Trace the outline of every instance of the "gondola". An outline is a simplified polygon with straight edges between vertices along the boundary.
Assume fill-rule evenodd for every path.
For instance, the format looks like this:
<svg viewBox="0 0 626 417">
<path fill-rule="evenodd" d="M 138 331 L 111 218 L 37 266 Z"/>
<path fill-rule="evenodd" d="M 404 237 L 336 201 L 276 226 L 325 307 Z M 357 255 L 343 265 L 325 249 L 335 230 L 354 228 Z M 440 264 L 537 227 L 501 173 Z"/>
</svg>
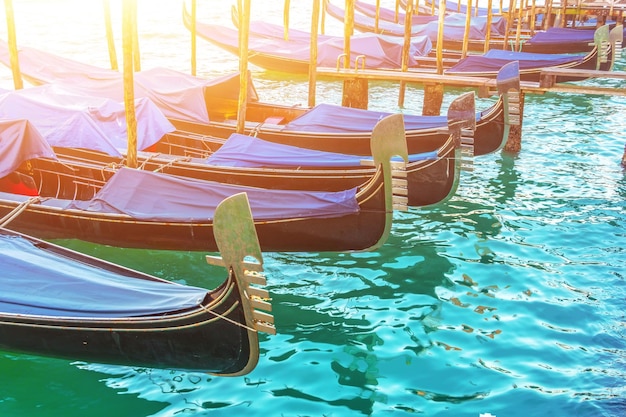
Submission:
<svg viewBox="0 0 626 417">
<path fill-rule="evenodd" d="M 464 58 L 452 51 L 462 51 L 465 21 L 464 13 L 445 16 L 451 22 L 444 24 L 444 48 L 446 52 L 446 59 L 442 62 L 446 69 L 443 74 L 463 76 L 495 77 L 501 66 L 514 60 L 520 60 L 520 78 L 524 81 L 539 81 L 541 69 L 545 67 L 552 67 L 582 70 L 588 69 L 611 70 L 613 66 L 613 57 L 614 41 L 623 41 L 623 27 L 619 24 L 619 29 L 612 31 L 609 39 L 609 26 L 598 28 L 591 38 L 592 47 L 583 49 L 584 54 L 576 55 L 570 54 L 572 45 L 557 48 L 558 53 L 548 48 L 534 48 L 532 41 L 528 47 L 523 46 L 523 52 L 507 51 L 503 44 L 507 21 L 501 17 L 494 18 L 497 25 L 492 25 L 489 51 L 481 55 L 470 55 Z M 485 16 L 474 17 L 470 27 L 480 28 L 470 33 L 468 46 L 470 51 L 485 51 Z M 375 32 L 375 20 L 371 15 L 359 14 L 355 19 L 355 27 L 364 32 Z M 386 21 L 378 22 L 379 32 L 400 36 L 404 36 L 404 25 Z M 415 58 L 421 66 L 410 71 L 432 70 L 436 62 L 432 56 Z M 332 16 L 342 20 L 346 11 L 325 0 L 326 11 Z M 433 43 L 433 48 L 437 48 L 436 41 L 438 22 L 431 22 L 432 28 L 429 32 Z M 580 80 L 584 77 L 562 77 L 559 82 Z M 422 25 L 417 25 L 412 30 L 413 36 L 423 32 Z M 389 11 L 382 16 L 390 15 Z M 531 55 L 530 52 L 542 55 Z"/>
<path fill-rule="evenodd" d="M 595 46 L 592 51 L 584 55 L 572 54 L 546 54 L 497 50 L 491 50 L 482 55 L 470 55 L 460 60 L 453 66 L 444 70 L 444 74 L 462 76 L 491 77 L 495 76 L 503 65 L 515 61 L 519 62 L 520 80 L 525 81 L 540 82 L 541 73 L 544 68 L 568 69 L 581 71 L 581 75 L 561 76 L 557 77 L 557 82 L 579 81 L 587 78 L 584 74 L 584 70 L 592 70 L 611 71 L 614 63 L 615 36 L 621 36 L 622 26 L 617 27 L 610 31 L 607 24 L 595 30 Z"/>
<path fill-rule="evenodd" d="M 290 28 L 286 39 L 284 28 L 267 22 L 251 21 L 248 33 L 248 62 L 266 70 L 304 75 L 308 74 L 310 63 L 310 33 Z M 351 48 L 348 66 L 353 68 L 357 66 L 368 69 L 398 69 L 402 67 L 404 43 L 402 38 L 371 33 L 356 34 L 351 39 Z M 205 40 L 239 57 L 239 36 L 237 12 L 232 11 L 234 27 L 196 21 L 196 33 Z M 317 38 L 316 63 L 318 67 L 335 67 L 344 64 L 344 37 L 321 34 Z M 410 42 L 407 65 L 415 68 L 418 64 L 414 57 L 428 54 L 432 48 L 432 41 L 427 36 L 414 36 Z M 191 31 L 192 18 L 183 3 L 183 24 Z"/>
<path fill-rule="evenodd" d="M 30 161 L 37 158 L 38 153 L 19 153 L 21 160 L 1 161 L 10 165 L 2 176 L 12 175 L 16 162 L 22 161 L 17 173 L 37 191 L 28 196 L 9 189 L 0 193 L 0 216 L 10 216 L 12 229 L 46 239 L 72 238 L 121 247 L 206 251 L 217 249 L 213 234 L 213 214 L 217 202 L 230 195 L 245 192 L 249 198 L 262 249 L 266 251 L 358 251 L 371 250 L 383 244 L 390 233 L 393 211 L 391 159 L 395 155 L 407 160 L 405 142 L 385 140 L 393 135 L 403 138 L 402 116 L 392 115 L 380 121 L 372 135 L 372 146 L 376 171 L 369 181 L 361 186 L 337 192 L 273 190 L 219 183 L 122 167 L 107 179 L 101 166 L 86 165 L 80 166 L 59 162 L 50 169 L 36 169 Z M 8 136 L 15 135 L 21 123 L 30 127 L 29 121 L 2 121 L 2 133 Z M 45 150 L 49 145 L 40 137 L 38 141 Z M 404 143 L 403 149 L 392 148 L 394 143 Z M 22 127 L 19 133 L 22 137 L 27 130 Z"/>
<path fill-rule="evenodd" d="M 154 147 L 154 143 L 169 141 L 161 135 L 178 136 L 164 116 L 158 114 L 154 106 L 150 112 L 144 99 L 137 99 L 136 106 L 139 145 L 138 162 L 143 169 L 205 180 L 273 189 L 339 191 L 359 186 L 369 181 L 376 171 L 370 157 L 324 152 L 269 142 L 258 138 L 234 133 L 226 140 L 203 136 L 194 147 L 166 149 L 165 153 L 144 151 Z M 122 104 L 96 97 L 91 98 L 62 91 L 51 84 L 8 92 L 0 96 L 0 117 L 29 120 L 53 148 L 57 156 L 67 163 L 97 164 L 112 174 L 118 167 L 125 165 L 126 131 L 125 110 Z M 408 183 L 407 206 L 426 206 L 442 202 L 456 191 L 459 167 L 458 143 L 451 132 L 442 147 L 434 151 L 411 155 L 403 173 Z M 448 131 L 453 132 L 461 124 L 474 126 L 474 93 L 466 93 L 453 101 L 448 110 Z M 404 135 L 387 139 L 403 141 L 398 146 L 406 146 Z M 108 117 L 104 121 L 95 115 L 106 111 Z M 37 166 L 45 169 L 46 161 L 37 161 Z M 185 141 L 194 136 L 184 135 Z"/>
<path fill-rule="evenodd" d="M 131 366 L 203 372 L 226 376 L 244 375 L 253 370 L 259 359 L 259 332 L 275 333 L 269 296 L 264 288 L 265 278 L 262 274 L 262 256 L 251 219 L 245 194 L 238 194 L 222 202 L 215 213 L 215 232 L 222 258 L 208 257 L 212 264 L 222 264 L 228 272 L 224 281 L 213 290 L 179 284 L 133 270 L 0 227 L 0 261 L 4 270 L 0 277 L 0 349 L 10 351 L 82 361 Z"/>
<path fill-rule="evenodd" d="M 525 52 L 540 53 L 587 53 L 593 50 L 595 45 L 594 38 L 596 28 L 571 28 L 551 27 L 543 31 L 538 31 L 531 37 L 523 42 L 520 49 Z M 611 37 L 623 44 L 625 32 L 622 25 L 609 26 L 611 29 Z M 619 29 L 614 31 L 616 26 L 622 26 L 622 37 L 619 36 Z"/>
<path fill-rule="evenodd" d="M 348 108 L 334 105 L 323 104 L 310 108 L 260 102 L 253 87 L 249 82 L 251 92 L 248 96 L 244 134 L 257 136 L 268 141 L 283 143 L 305 148 L 356 155 L 371 155 L 369 144 L 372 128 L 377 121 L 390 113 Z M 134 80 L 141 79 L 142 89 L 135 88 L 136 98 L 144 94 L 152 100 L 174 125 L 178 131 L 190 134 L 227 138 L 237 130 L 238 84 L 231 76 L 219 77 L 224 83 L 210 82 L 188 75 L 169 70 L 155 69 L 135 73 Z M 111 98 L 119 102 L 123 89 L 121 74 L 116 71 L 94 67 L 28 47 L 19 50 L 20 71 L 24 79 L 35 85 L 51 83 L 85 94 Z M 476 113 L 476 128 L 474 136 L 474 155 L 478 156 L 498 151 L 507 140 L 508 130 L 505 120 L 510 109 L 504 106 L 504 101 L 502 95 L 493 106 Z M 448 140 L 446 116 L 424 116 L 404 114 L 408 150 L 410 154 L 436 151 Z M 185 108 L 202 108 L 206 114 L 207 122 L 184 116 L 187 112 L 172 106 L 174 102 L 185 103 Z M 8 48 L 0 42 L 0 61 L 10 67 Z M 158 89 L 147 89 L 151 85 L 155 85 L 166 81 L 170 87 L 166 96 Z M 196 141 L 193 137 L 186 141 L 181 136 L 175 146 L 192 146 Z M 175 84 L 188 85 L 187 89 L 174 89 Z M 193 102 L 187 104 L 187 93 L 192 96 Z M 317 123 L 315 119 L 322 119 L 322 123 Z M 190 114 L 200 113 L 198 109 Z"/>
<path fill-rule="evenodd" d="M 354 28 L 363 33 L 377 33 L 403 38 L 406 31 L 404 24 L 382 19 L 377 20 L 369 13 L 354 13 Z M 463 47 L 463 40 L 465 35 L 466 19 L 465 14 L 454 13 L 446 15 L 444 20 L 443 49 L 450 51 L 461 51 Z M 484 51 L 484 44 L 487 32 L 487 20 L 484 16 L 472 17 L 470 24 L 468 47 L 470 51 Z M 416 16 L 417 23 L 411 26 L 411 36 L 428 36 L 432 42 L 433 48 L 437 48 L 439 25 L 438 18 L 433 20 L 431 16 Z M 506 18 L 499 16 L 494 16 L 491 21 L 490 31 L 491 37 L 489 46 L 502 48 L 507 26 Z M 327 0 L 323 0 L 326 13 L 339 21 L 344 22 L 345 16 L 345 10 Z M 379 16 L 385 17 L 396 13 L 388 10 Z"/>
<path fill-rule="evenodd" d="M 392 22 L 405 26 L 406 14 L 398 10 L 393 10 L 364 1 L 354 0 L 354 7 L 355 11 L 374 19 L 378 16 L 379 21 Z M 411 26 L 428 23 L 432 21 L 438 21 L 439 17 L 440 16 L 431 14 L 430 7 L 427 11 L 424 6 L 418 5 L 418 13 L 414 12 L 411 16 Z"/>
<path fill-rule="evenodd" d="M 447 13 L 458 13 L 465 14 L 468 8 L 467 4 L 463 4 L 459 1 L 446 1 L 445 9 Z M 425 0 L 420 4 L 421 12 L 426 13 L 433 13 L 437 14 L 439 10 L 439 3 L 429 0 Z M 471 13 L 476 16 L 485 16 L 489 13 L 489 9 L 486 7 L 482 7 L 475 4 L 470 7 Z M 503 13 L 507 13 L 508 9 L 507 5 L 500 4 L 499 6 L 492 6 L 491 11 L 492 15 L 500 15 Z M 399 0 L 399 4 L 405 11 L 407 7 L 407 0 Z M 363 2 L 357 1 L 358 4 Z"/>
</svg>

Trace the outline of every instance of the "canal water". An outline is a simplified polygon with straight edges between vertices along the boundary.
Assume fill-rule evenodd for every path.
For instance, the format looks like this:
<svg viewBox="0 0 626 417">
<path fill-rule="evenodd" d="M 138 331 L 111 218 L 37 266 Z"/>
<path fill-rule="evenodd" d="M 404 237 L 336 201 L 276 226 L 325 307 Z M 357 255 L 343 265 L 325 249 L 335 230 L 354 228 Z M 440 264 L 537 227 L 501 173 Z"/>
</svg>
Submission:
<svg viewBox="0 0 626 417">
<path fill-rule="evenodd" d="M 247 376 L 229 378 L 175 371 L 114 366 L 0 352 L 0 417 L 18 417 L 261 416 L 477 416 L 488 413 L 500 417 L 552 416 L 623 417 L 626 409 L 626 282 L 626 179 L 620 163 L 626 141 L 626 101 L 623 97 L 547 94 L 527 95 L 520 153 L 498 153 L 474 159 L 474 172 L 463 172 L 458 191 L 448 202 L 395 214 L 391 238 L 379 251 L 360 253 L 265 253 L 264 260 L 278 334 L 261 336 L 261 359 L 256 369 Z M 43 49 L 92 64 L 109 65 L 100 0 L 19 0 L 14 2 L 19 45 Z M 139 28 L 142 69 L 160 66 L 190 72 L 189 36 L 182 24 L 182 2 L 172 0 L 139 0 Z M 221 282 L 220 270 L 205 264 L 203 253 L 128 250 L 67 240 L 64 245 L 178 282 L 211 287 Z M 307 105 L 307 79 L 252 68 L 255 84 L 263 101 Z M 409 85 L 405 107 L 397 107 L 397 85 L 377 82 L 370 89 L 370 109 L 421 113 L 422 87 Z M 198 44 L 198 75 L 212 77 L 237 70 L 237 59 L 199 39 Z M 230 1 L 197 1 L 201 20 L 230 25 Z M 253 1 L 252 19 L 282 23 L 282 2 L 275 0 Z M 291 26 L 309 30 L 310 0 L 291 0 Z M 316 102 L 341 103 L 341 83 L 319 81 Z M 119 2 L 112 0 L 111 5 L 120 55 Z M 12 88 L 10 71 L 1 69 L 0 87 Z M 463 90 L 446 90 L 443 110 Z M 327 32 L 341 34 L 341 25 L 327 17 Z M 591 84 L 624 86 L 623 81 L 587 81 Z M 487 108 L 495 99 L 478 99 L 477 108 Z M 626 68 L 623 58 L 616 69 Z"/>
</svg>

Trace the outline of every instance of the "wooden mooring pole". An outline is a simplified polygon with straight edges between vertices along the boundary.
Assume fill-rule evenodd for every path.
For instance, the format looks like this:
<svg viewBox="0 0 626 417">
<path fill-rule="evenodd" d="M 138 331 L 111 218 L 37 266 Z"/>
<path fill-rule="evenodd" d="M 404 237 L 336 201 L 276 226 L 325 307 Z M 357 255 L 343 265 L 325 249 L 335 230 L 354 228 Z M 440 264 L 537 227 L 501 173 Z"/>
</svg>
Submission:
<svg viewBox="0 0 626 417">
<path fill-rule="evenodd" d="M 111 69 L 118 70 L 118 65 L 115 44 L 113 36 L 112 24 L 111 19 L 110 4 L 109 0 L 103 0 L 103 4 L 105 19 L 105 23 L 107 42 L 109 53 L 109 57 L 110 61 Z"/>
<path fill-rule="evenodd" d="M 5 0 L 5 6 L 7 25 L 9 49 L 10 51 L 10 60 L 15 89 L 18 90 L 23 88 L 23 82 L 20 71 L 17 46 L 15 25 L 13 9 L 12 0 Z"/>
<path fill-rule="evenodd" d="M 344 81 L 342 101 L 342 106 L 364 109 L 368 109 L 368 98 L 369 94 L 368 87 L 368 81 L 360 78 L 349 79 Z M 344 69 L 349 69 L 351 61 L 351 53 L 350 40 L 354 30 L 354 0 L 346 0 L 345 5 L 344 34 L 344 53 L 345 57 L 344 64 Z M 355 66 L 359 64 L 355 61 Z"/>
<path fill-rule="evenodd" d="M 243 134 L 245 126 L 247 102 L 248 82 L 248 51 L 249 33 L 251 6 L 251 0 L 243 0 L 243 8 L 240 8 L 240 14 L 239 19 L 240 23 L 239 32 L 239 55 L 240 53 L 239 69 L 240 85 L 238 102 L 237 125 L 237 133 Z"/>
<path fill-rule="evenodd" d="M 408 61 L 410 52 L 411 40 L 411 35 L 412 25 L 411 25 L 413 13 L 413 0 L 407 0 L 405 10 L 404 35 L 404 39 L 402 55 L 401 70 L 406 72 L 408 69 Z M 398 107 L 404 107 L 405 96 L 406 88 L 406 83 L 401 80 L 400 85 L 398 101 Z"/>
<path fill-rule="evenodd" d="M 126 165 L 131 168 L 137 168 L 137 126 L 134 101 L 134 53 L 135 41 L 133 25 L 136 21 L 136 0 L 124 0 L 123 5 L 123 24 L 122 28 L 123 46 L 124 92 L 124 97 L 127 132 L 127 160 Z"/>
<path fill-rule="evenodd" d="M 317 72 L 316 72 L 318 53 L 318 31 L 320 15 L 320 0 L 313 0 L 313 5 L 311 27 L 310 52 L 309 70 L 308 74 L 309 78 L 308 105 L 311 108 L 315 106 L 316 86 L 316 80 Z"/>
<path fill-rule="evenodd" d="M 443 96 L 444 88 L 442 83 L 428 83 L 424 85 L 424 98 L 422 115 L 440 115 L 441 105 L 443 101 Z M 438 29 L 436 50 L 437 68 L 437 74 L 442 75 L 443 73 L 443 45 L 444 39 L 443 35 L 444 27 L 444 21 L 446 6 L 446 0 L 439 0 L 438 17 Z"/>
</svg>

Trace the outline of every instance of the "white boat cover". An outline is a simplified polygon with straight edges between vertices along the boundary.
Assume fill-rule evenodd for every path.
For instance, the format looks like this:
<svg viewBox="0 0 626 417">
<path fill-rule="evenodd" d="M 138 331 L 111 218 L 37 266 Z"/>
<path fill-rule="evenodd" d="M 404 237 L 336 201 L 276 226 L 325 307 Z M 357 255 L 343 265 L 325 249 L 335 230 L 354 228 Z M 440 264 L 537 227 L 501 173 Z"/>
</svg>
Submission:
<svg viewBox="0 0 626 417">
<path fill-rule="evenodd" d="M 166 117 L 200 123 L 209 123 L 209 118 L 205 97 L 218 95 L 222 98 L 238 101 L 239 88 L 239 73 L 234 73 L 208 80 L 166 68 L 155 68 L 134 73 L 134 98 L 148 98 L 156 104 Z M 56 83 L 68 89 L 88 95 L 108 98 L 118 102 L 124 102 L 124 83 L 123 74 L 114 70 L 101 68 L 62 57 L 37 49 L 22 46 L 18 53 L 21 73 L 30 82 L 37 85 L 41 84 Z M 10 55 L 6 42 L 0 40 L 0 62 L 10 68 Z M 254 87 L 249 79 L 248 100 L 253 101 L 259 100 Z"/>
<path fill-rule="evenodd" d="M 62 87 L 50 84 L 7 92 L 0 96 L 0 118 L 17 119 L 28 119 L 52 147 L 82 148 L 100 151 L 119 157 L 128 146 L 126 117 L 124 105 L 110 99 L 70 92 Z M 160 140 L 164 134 L 174 131 L 174 127 L 153 102 L 146 98 L 135 99 L 135 117 L 137 121 L 137 150 L 144 150 Z"/>
<path fill-rule="evenodd" d="M 18 120 L 0 120 L 0 178 L 3 178 L 17 169 L 24 161 L 37 158 L 45 158 L 56 159 L 55 153 L 34 126 L 27 120 L 22 119 Z"/>
</svg>

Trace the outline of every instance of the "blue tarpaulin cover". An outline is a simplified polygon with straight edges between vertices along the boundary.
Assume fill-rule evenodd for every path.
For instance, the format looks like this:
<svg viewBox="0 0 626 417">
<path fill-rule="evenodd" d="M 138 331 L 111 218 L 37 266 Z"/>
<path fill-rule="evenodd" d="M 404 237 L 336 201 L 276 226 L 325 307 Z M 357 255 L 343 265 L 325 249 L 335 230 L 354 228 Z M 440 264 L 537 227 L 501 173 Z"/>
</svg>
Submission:
<svg viewBox="0 0 626 417">
<path fill-rule="evenodd" d="M 369 17 L 375 18 L 378 11 L 379 20 L 391 22 L 396 22 L 401 25 L 405 25 L 406 14 L 401 12 L 396 13 L 396 11 L 383 7 L 378 7 L 374 4 L 356 0 L 354 4 L 355 10 Z M 412 14 L 411 24 L 423 24 L 432 21 L 436 21 L 439 19 L 438 15 L 416 14 Z"/>
<path fill-rule="evenodd" d="M 392 113 L 352 108 L 329 104 L 319 104 L 304 114 L 298 117 L 285 125 L 285 130 L 317 132 L 332 132 L 336 133 L 359 132 L 371 132 L 378 121 Z M 447 116 L 436 116 L 404 115 L 405 130 L 425 129 L 432 128 L 447 127 Z"/>
<path fill-rule="evenodd" d="M 462 14 L 465 14 L 467 10 L 467 4 L 459 4 L 459 2 L 448 0 L 446 3 L 446 11 L 451 12 L 458 12 Z M 473 4 L 471 8 L 471 13 L 475 16 L 477 11 L 479 16 L 486 16 L 490 10 L 485 7 L 480 7 L 476 8 Z M 500 13 L 500 7 L 492 7 L 491 11 L 494 14 Z M 423 3 L 429 8 L 435 0 L 428 0 Z M 507 11 L 509 7 L 502 7 L 502 11 Z M 438 3 L 435 3 L 435 6 L 438 6 Z"/>
<path fill-rule="evenodd" d="M 457 13 L 446 15 L 444 21 L 443 37 L 445 41 L 462 41 L 465 34 L 466 19 L 465 14 Z M 438 37 L 439 27 L 438 21 L 433 21 L 425 23 L 413 25 L 410 33 L 414 36 L 427 36 L 431 41 L 436 42 Z M 469 39 L 480 40 L 484 40 L 486 36 L 487 20 L 485 16 L 478 16 L 472 18 L 470 25 Z M 378 30 L 382 33 L 400 37 L 404 36 L 405 30 L 404 25 L 388 21 L 379 20 L 378 25 Z M 375 18 L 359 13 L 355 13 L 354 18 L 355 26 L 358 27 L 368 28 L 369 31 L 373 31 L 375 27 Z M 507 23 L 505 18 L 501 16 L 493 16 L 491 23 L 491 35 L 504 35 Z M 325 4 L 327 12 L 339 20 L 344 20 L 345 10 L 329 2 Z"/>
<path fill-rule="evenodd" d="M 535 44 L 548 43 L 569 42 L 588 41 L 593 44 L 594 40 L 595 28 L 591 29 L 563 28 L 555 27 L 551 27 L 543 31 L 539 31 L 526 42 Z"/>
<path fill-rule="evenodd" d="M 238 167 L 357 167 L 361 165 L 362 156 L 350 155 L 306 149 L 293 146 L 270 142 L 256 137 L 243 135 L 235 133 L 214 153 L 205 161 L 209 165 L 229 166 Z"/>
<path fill-rule="evenodd" d="M 313 150 L 266 141 L 257 137 L 243 135 L 235 133 L 213 154 L 205 161 L 209 165 L 240 167 L 299 167 L 303 168 L 312 167 L 316 168 L 347 167 L 358 167 L 362 165 L 361 161 L 373 158 L 337 153 Z M 410 161 L 427 160 L 437 160 L 437 153 L 433 151 L 408 156 Z"/>
<path fill-rule="evenodd" d="M 129 278 L 40 249 L 27 239 L 0 234 L 0 262 L 2 269 L 0 276 L 0 313 L 70 317 L 116 318 L 156 315 L 192 308 L 200 303 L 208 292 L 204 289 L 171 283 Z"/>
<path fill-rule="evenodd" d="M 248 46 L 250 54 L 261 53 L 291 61 L 297 61 L 306 63 L 310 62 L 310 33 L 293 29 L 289 29 L 289 40 L 284 40 L 284 28 L 268 23 L 252 22 Z M 401 67 L 404 39 L 393 36 L 378 35 L 371 33 L 364 33 L 353 36 L 351 40 L 350 67 L 354 67 L 358 56 L 365 56 L 365 68 L 378 68 L 397 69 Z M 198 22 L 196 29 L 198 34 L 208 40 L 221 45 L 226 45 L 232 50 L 238 47 L 239 32 L 235 29 L 219 25 Z M 338 57 L 344 53 L 344 38 L 339 36 L 321 36 L 318 40 L 317 62 L 318 66 L 327 67 L 336 67 Z M 408 66 L 413 67 L 417 65 L 414 57 L 427 55 L 432 48 L 432 41 L 427 36 L 416 36 L 411 39 Z"/>
<path fill-rule="evenodd" d="M 91 200 L 71 202 L 68 208 L 104 213 L 124 214 L 139 220 L 183 222 L 205 222 L 213 218 L 217 205 L 227 197 L 243 192 L 247 193 L 254 220 L 269 220 L 306 217 L 334 217 L 359 212 L 359 207 L 356 198 L 356 188 L 338 192 L 302 191 L 261 189 L 179 177 L 147 171 L 127 168 L 121 168 Z"/>
<path fill-rule="evenodd" d="M 493 49 L 482 55 L 469 55 L 465 58 L 461 59 L 457 64 L 445 71 L 447 73 L 478 72 L 497 72 L 505 65 L 514 61 L 518 61 L 520 70 L 547 67 L 569 63 L 574 63 L 581 62 L 585 57 L 581 55 L 571 54 L 547 54 L 509 51 Z"/>
</svg>

